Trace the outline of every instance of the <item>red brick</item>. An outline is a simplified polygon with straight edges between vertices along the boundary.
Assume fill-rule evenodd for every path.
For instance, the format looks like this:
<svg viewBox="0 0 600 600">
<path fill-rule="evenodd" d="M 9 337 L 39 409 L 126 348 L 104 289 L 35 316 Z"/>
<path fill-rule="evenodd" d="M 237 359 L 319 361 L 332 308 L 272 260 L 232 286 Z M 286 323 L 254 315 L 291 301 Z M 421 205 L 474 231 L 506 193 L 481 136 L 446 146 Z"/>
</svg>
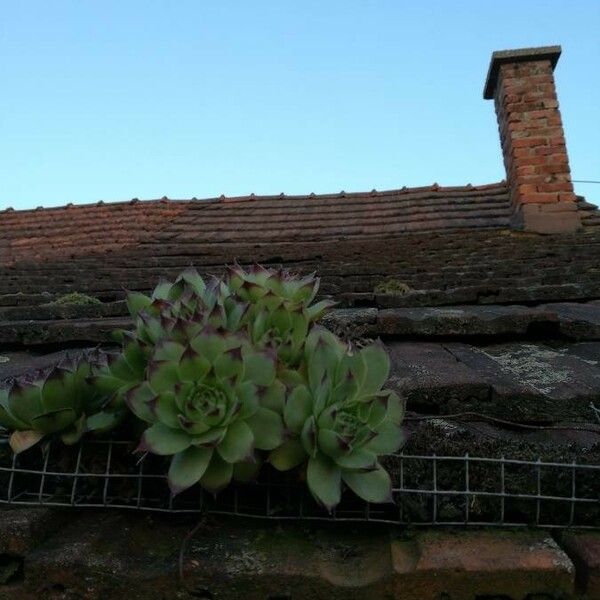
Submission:
<svg viewBox="0 0 600 600">
<path fill-rule="evenodd" d="M 533 165 L 525 165 L 516 167 L 516 176 L 520 176 L 533 175 L 540 172 L 538 169 L 547 168 L 541 166 L 537 167 Z"/>
<path fill-rule="evenodd" d="M 524 113 L 527 114 L 538 111 L 544 109 L 544 101 L 540 100 L 525 102 L 505 103 L 506 110 Z"/>
<path fill-rule="evenodd" d="M 535 91 L 529 91 L 522 95 L 522 100 L 526 102 L 538 100 L 543 99 L 548 99 L 550 95 L 547 91 L 543 90 L 544 91 L 533 90 Z"/>
<path fill-rule="evenodd" d="M 545 99 L 542 103 L 543 107 L 546 108 L 558 108 L 558 101 L 554 99 Z"/>
<path fill-rule="evenodd" d="M 539 146 L 543 145 L 547 143 L 547 139 L 542 137 L 530 137 L 524 138 L 516 139 L 512 141 L 512 147 L 514 148 Z"/>
<path fill-rule="evenodd" d="M 517 191 L 522 195 L 524 195 L 537 192 L 537 186 L 534 184 L 520 184 L 518 187 Z"/>
<path fill-rule="evenodd" d="M 559 197 L 558 193 L 552 192 L 543 192 L 538 190 L 544 186 L 536 186 L 537 190 L 535 193 L 529 193 L 524 196 L 522 201 L 525 203 L 553 203 L 559 201 Z"/>
<path fill-rule="evenodd" d="M 534 156 L 534 149 L 528 148 L 514 147 L 513 143 L 513 148 L 512 155 L 517 159 L 523 158 L 527 158 L 531 156 Z"/>
<path fill-rule="evenodd" d="M 557 151 L 556 148 L 551 145 L 546 145 L 544 146 L 540 146 L 532 149 L 531 151 L 534 155 L 539 156 L 546 156 L 555 155 Z"/>
<path fill-rule="evenodd" d="M 574 588 L 574 568 L 568 557 L 546 532 L 436 532 L 428 531 L 405 541 L 392 542 L 392 559 L 394 571 L 394 598 L 405 600 L 438 600 L 442 598 L 472 599 L 481 597 L 524 598 L 546 595 L 570 597 Z"/>
<path fill-rule="evenodd" d="M 530 156 L 518 160 L 519 166 L 525 166 L 532 165 L 536 166 L 543 165 L 547 164 L 549 157 L 545 156 Z"/>
<path fill-rule="evenodd" d="M 554 192 L 573 192 L 573 185 L 569 182 L 560 182 L 558 183 L 546 183 L 542 186 L 538 186 L 539 191 Z"/>
<path fill-rule="evenodd" d="M 559 196 L 559 201 L 562 202 L 576 202 L 577 198 L 574 192 L 570 192 L 572 193 L 560 193 Z"/>
<path fill-rule="evenodd" d="M 565 172 L 563 165 L 551 164 L 546 164 L 532 167 L 536 174 L 545 174 L 560 175 L 561 179 L 569 181 L 570 180 L 570 176 L 568 172 Z"/>
<path fill-rule="evenodd" d="M 556 154 L 549 156 L 545 159 L 548 164 L 564 165 L 565 169 L 569 167 L 568 159 L 566 154 L 560 153 L 561 154 Z"/>
<path fill-rule="evenodd" d="M 600 598 L 600 532 L 592 533 L 568 533 L 564 534 L 561 540 L 563 547 L 572 560 L 577 569 L 577 592 L 586 594 L 588 598 Z"/>
<path fill-rule="evenodd" d="M 543 109 L 539 110 L 535 110 L 524 112 L 524 118 L 534 120 L 532 119 L 547 118 L 553 116 L 553 112 L 552 109 Z"/>
</svg>

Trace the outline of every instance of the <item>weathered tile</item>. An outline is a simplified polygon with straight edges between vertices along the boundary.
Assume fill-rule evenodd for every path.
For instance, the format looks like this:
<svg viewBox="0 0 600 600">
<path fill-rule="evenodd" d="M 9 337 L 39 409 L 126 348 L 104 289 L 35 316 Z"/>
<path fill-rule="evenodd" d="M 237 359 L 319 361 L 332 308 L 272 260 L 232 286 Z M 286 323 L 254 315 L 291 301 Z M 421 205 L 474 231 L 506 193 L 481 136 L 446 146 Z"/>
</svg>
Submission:
<svg viewBox="0 0 600 600">
<path fill-rule="evenodd" d="M 430 531 L 415 535 L 414 539 L 393 541 L 392 546 L 392 557 L 395 573 L 395 598 L 405 600 L 438 600 L 442 598 L 473 600 L 480 598 L 504 598 L 517 599 L 547 597 L 572 597 L 574 590 L 574 565 L 547 532 L 508 532 L 498 531 L 460 532 Z"/>
<path fill-rule="evenodd" d="M 409 408 L 419 408 L 427 410 L 439 411 L 469 399 L 474 402 L 485 400 L 489 394 L 489 385 L 472 369 L 458 360 L 439 343 L 399 342 L 393 341 L 386 344 L 390 354 L 391 369 L 388 386 L 404 395 L 408 401 Z"/>
</svg>

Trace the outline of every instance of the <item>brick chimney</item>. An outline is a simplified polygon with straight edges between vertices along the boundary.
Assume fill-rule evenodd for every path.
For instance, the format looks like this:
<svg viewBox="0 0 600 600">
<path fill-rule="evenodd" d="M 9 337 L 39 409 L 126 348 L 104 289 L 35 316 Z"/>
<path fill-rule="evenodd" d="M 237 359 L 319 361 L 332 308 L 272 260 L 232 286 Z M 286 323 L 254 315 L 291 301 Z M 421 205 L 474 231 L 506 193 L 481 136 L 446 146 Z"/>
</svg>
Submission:
<svg viewBox="0 0 600 600">
<path fill-rule="evenodd" d="M 504 160 L 513 208 L 513 223 L 515 227 L 534 232 L 547 233 L 571 232 L 580 228 L 580 219 L 571 178 L 563 127 L 558 105 L 553 72 L 561 52 L 560 46 L 553 46 L 493 52 L 484 90 L 484 99 L 494 99 Z"/>
</svg>

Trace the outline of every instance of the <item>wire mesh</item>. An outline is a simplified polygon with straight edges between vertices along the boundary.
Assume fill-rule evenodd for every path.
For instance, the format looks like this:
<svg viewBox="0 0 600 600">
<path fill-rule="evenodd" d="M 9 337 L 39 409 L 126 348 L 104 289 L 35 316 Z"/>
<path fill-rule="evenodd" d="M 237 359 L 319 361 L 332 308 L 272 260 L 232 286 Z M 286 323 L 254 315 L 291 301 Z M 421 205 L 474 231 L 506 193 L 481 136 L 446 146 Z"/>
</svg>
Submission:
<svg viewBox="0 0 600 600">
<path fill-rule="evenodd" d="M 167 481 L 168 458 L 149 455 L 132 455 L 134 445 L 129 441 L 88 440 L 73 448 L 50 442 L 44 449 L 36 448 L 16 456 L 11 453 L 5 441 L 0 440 L 0 505 L 40 505 L 56 507 L 107 508 L 176 513 L 203 513 L 292 520 L 368 521 L 394 524 L 419 525 L 539 526 L 546 528 L 575 527 L 600 530 L 600 465 L 553 462 L 502 457 L 498 458 L 398 454 L 384 457 L 383 463 L 391 475 L 393 484 L 393 504 L 367 504 L 348 491 L 331 514 L 317 505 L 296 473 L 279 473 L 265 466 L 257 482 L 235 483 L 215 496 L 195 486 L 175 497 L 170 494 Z"/>
</svg>

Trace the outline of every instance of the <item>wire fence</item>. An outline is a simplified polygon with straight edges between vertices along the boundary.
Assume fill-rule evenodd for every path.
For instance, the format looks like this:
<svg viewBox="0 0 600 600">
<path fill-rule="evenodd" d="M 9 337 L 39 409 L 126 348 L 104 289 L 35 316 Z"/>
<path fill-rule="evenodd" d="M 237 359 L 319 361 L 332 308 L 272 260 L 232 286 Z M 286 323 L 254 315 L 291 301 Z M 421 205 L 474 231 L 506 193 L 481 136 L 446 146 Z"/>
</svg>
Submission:
<svg viewBox="0 0 600 600">
<path fill-rule="evenodd" d="M 266 467 L 257 482 L 233 484 L 215 496 L 196 486 L 174 497 L 169 492 L 166 475 L 168 459 L 151 455 L 132 455 L 133 443 L 125 441 L 93 440 L 69 449 L 58 443 L 50 443 L 43 449 L 35 448 L 17 456 L 13 455 L 4 441 L 0 441 L 0 504 L 37 506 L 122 509 L 174 513 L 201 513 L 290 520 L 363 521 L 409 525 L 460 525 L 600 529 L 600 465 L 524 460 L 503 457 L 439 456 L 397 454 L 384 457 L 383 461 L 393 480 L 393 504 L 366 504 L 347 490 L 343 495 L 342 501 L 331 514 L 316 504 L 297 473 L 280 473 Z"/>
</svg>

